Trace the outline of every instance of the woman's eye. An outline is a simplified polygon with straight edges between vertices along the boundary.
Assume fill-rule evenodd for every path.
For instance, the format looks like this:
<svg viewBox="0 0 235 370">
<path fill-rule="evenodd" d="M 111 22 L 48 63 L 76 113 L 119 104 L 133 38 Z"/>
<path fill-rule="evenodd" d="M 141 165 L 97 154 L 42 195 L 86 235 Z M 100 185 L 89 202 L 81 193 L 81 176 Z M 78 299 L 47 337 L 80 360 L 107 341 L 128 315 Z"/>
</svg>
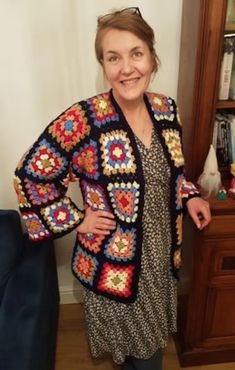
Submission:
<svg viewBox="0 0 235 370">
<path fill-rule="evenodd" d="M 135 51 L 133 55 L 134 59 L 140 59 L 143 55 L 144 54 L 140 51 L 136 51 L 136 53 Z"/>
<path fill-rule="evenodd" d="M 108 59 L 108 62 L 112 64 L 116 64 L 117 63 L 119 59 L 118 56 L 112 55 L 114 56 L 110 56 Z"/>
</svg>

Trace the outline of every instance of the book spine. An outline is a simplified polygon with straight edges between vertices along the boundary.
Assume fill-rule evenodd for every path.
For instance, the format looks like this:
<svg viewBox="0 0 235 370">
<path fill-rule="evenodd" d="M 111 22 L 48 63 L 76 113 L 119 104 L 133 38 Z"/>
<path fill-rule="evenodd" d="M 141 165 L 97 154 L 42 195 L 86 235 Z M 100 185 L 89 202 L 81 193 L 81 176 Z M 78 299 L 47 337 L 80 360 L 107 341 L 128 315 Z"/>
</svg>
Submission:
<svg viewBox="0 0 235 370">
<path fill-rule="evenodd" d="M 229 92 L 231 76 L 232 72 L 233 58 L 233 53 L 224 52 L 221 69 L 220 79 L 219 92 L 219 100 L 227 100 L 229 97 Z"/>
<path fill-rule="evenodd" d="M 230 124 L 231 138 L 232 156 L 232 163 L 235 163 L 235 117 L 231 120 Z"/>
<path fill-rule="evenodd" d="M 219 99 L 222 100 L 227 100 L 229 97 L 230 89 L 230 85 L 232 73 L 233 66 L 234 52 L 234 39 L 231 35 L 231 37 L 226 37 L 224 41 L 224 52 L 222 62 L 220 75 L 219 94 Z"/>
</svg>

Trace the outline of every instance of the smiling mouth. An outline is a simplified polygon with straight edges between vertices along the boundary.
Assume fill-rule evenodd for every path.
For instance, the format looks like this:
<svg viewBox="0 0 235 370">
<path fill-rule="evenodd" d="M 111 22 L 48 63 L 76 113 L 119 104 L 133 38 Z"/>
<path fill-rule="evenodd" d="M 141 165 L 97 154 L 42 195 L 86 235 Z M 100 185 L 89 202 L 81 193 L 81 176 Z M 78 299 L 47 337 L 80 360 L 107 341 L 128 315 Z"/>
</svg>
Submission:
<svg viewBox="0 0 235 370">
<path fill-rule="evenodd" d="M 134 84 L 139 81 L 140 78 L 138 76 L 137 78 L 127 79 L 129 80 L 125 80 L 119 81 L 124 85 L 130 85 Z"/>
</svg>

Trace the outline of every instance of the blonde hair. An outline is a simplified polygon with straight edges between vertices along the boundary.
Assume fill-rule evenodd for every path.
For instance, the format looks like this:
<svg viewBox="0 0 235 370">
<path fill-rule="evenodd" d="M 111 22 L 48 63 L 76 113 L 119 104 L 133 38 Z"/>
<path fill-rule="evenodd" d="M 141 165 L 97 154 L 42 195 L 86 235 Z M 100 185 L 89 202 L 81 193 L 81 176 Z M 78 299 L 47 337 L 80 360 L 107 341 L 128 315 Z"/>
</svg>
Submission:
<svg viewBox="0 0 235 370">
<path fill-rule="evenodd" d="M 142 17 L 138 8 L 125 8 L 121 10 L 117 10 L 105 15 L 98 18 L 97 27 L 97 31 L 95 41 L 95 47 L 96 57 L 99 63 L 102 65 L 103 57 L 102 41 L 104 36 L 109 29 L 116 29 L 130 32 L 147 44 L 148 47 L 153 57 L 153 72 L 156 73 L 160 65 L 160 60 L 156 53 L 154 46 L 155 42 L 154 31 L 149 25 Z"/>
</svg>

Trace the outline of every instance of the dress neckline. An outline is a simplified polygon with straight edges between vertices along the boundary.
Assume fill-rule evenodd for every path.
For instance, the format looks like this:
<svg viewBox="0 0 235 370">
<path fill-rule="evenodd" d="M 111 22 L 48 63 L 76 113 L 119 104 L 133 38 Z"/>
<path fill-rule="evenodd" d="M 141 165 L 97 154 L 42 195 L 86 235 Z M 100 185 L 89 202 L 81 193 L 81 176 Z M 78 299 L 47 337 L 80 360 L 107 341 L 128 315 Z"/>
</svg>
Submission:
<svg viewBox="0 0 235 370">
<path fill-rule="evenodd" d="M 154 134 L 154 126 L 152 126 L 151 133 L 151 135 L 150 146 L 148 147 L 144 144 L 142 140 L 133 132 L 135 138 L 138 142 L 145 150 L 150 151 L 153 144 Z"/>
</svg>

